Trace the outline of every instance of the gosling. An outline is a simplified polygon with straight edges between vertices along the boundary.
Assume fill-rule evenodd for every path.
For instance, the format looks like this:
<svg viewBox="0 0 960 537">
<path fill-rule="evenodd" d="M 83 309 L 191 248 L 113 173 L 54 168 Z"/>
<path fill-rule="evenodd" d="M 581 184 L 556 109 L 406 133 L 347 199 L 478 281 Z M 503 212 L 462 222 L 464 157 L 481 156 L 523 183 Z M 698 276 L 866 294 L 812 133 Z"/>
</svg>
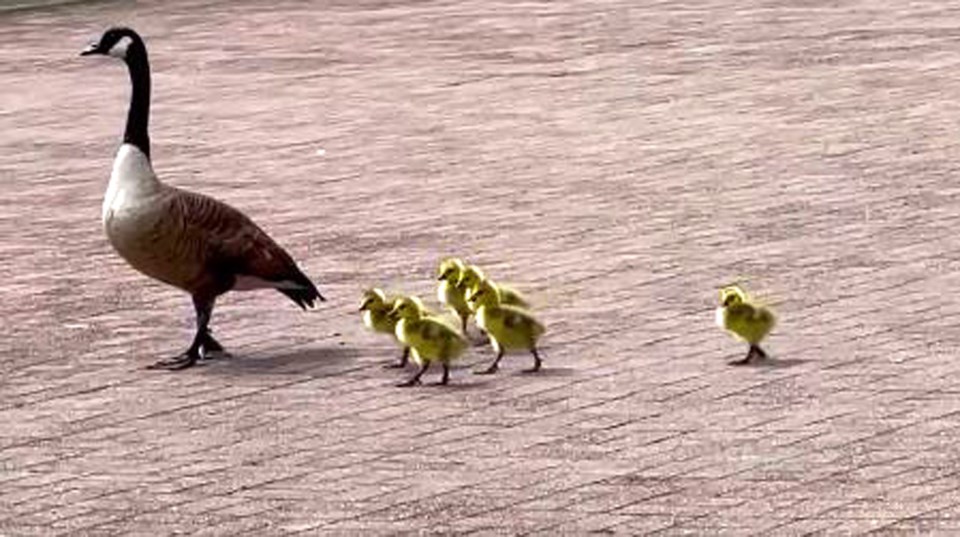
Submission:
<svg viewBox="0 0 960 537">
<path fill-rule="evenodd" d="M 720 290 L 720 298 L 721 306 L 716 309 L 716 321 L 718 325 L 736 338 L 749 343 L 749 349 L 747 355 L 742 359 L 730 363 L 734 365 L 746 365 L 755 359 L 760 360 L 768 358 L 767 354 L 759 345 L 775 325 L 775 317 L 769 309 L 763 306 L 753 303 L 743 289 L 737 285 L 731 285 Z"/>
<path fill-rule="evenodd" d="M 415 375 L 397 386 L 407 387 L 419 384 L 422 376 L 433 362 L 439 362 L 444 369 L 439 385 L 446 385 L 449 380 L 450 363 L 461 355 L 468 345 L 464 337 L 451 326 L 439 319 L 428 315 L 420 299 L 416 297 L 404 297 L 396 301 L 390 314 L 398 319 L 395 330 L 397 339 L 403 344 L 410 348 L 413 360 L 421 367 Z"/>
<path fill-rule="evenodd" d="M 396 299 L 388 299 L 383 291 L 377 287 L 364 291 L 361 305 L 359 309 L 362 313 L 363 322 L 366 327 L 374 332 L 387 334 L 396 339 L 396 329 L 397 319 L 389 314 L 395 304 Z M 409 360 L 410 348 L 402 344 L 403 350 L 399 363 L 387 364 L 386 368 L 404 368 Z"/>
<path fill-rule="evenodd" d="M 486 369 L 476 373 L 481 374 L 492 374 L 498 371 L 500 362 L 506 351 L 523 349 L 531 352 L 534 358 L 534 366 L 523 372 L 535 372 L 541 370 L 542 362 L 536 347 L 538 339 L 545 333 L 546 329 L 531 313 L 521 308 L 502 304 L 499 289 L 488 280 L 482 280 L 475 291 L 470 296 L 468 301 L 477 305 L 476 316 L 478 326 L 488 334 L 492 347 L 497 354 L 494 362 Z"/>
</svg>

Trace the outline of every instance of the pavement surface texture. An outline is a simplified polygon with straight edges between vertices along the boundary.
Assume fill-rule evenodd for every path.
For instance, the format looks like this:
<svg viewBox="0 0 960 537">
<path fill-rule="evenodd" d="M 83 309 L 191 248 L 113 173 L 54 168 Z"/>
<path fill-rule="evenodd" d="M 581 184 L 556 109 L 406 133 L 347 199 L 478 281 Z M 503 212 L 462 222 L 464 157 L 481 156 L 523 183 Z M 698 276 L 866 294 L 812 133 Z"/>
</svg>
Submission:
<svg viewBox="0 0 960 537">
<path fill-rule="evenodd" d="M 828 0 L 542 1 L 417 0 L 239 1 L 172 0 L 163 2 L 84 2 L 0 11 L 0 535 L 153 535 L 606 534 L 645 535 L 960 534 L 960 236 L 960 7 L 939 1 Z M 136 27 L 147 40 L 154 76 L 151 130 L 155 168 L 168 183 L 213 195 L 243 210 L 287 248 L 330 300 L 305 314 L 276 292 L 234 293 L 221 298 L 211 326 L 235 356 L 176 373 L 145 370 L 146 365 L 184 350 L 192 336 L 193 312 L 187 295 L 135 273 L 112 252 L 100 225 L 101 201 L 126 114 L 130 83 L 121 62 L 77 55 L 110 24 Z M 399 354 L 391 340 L 365 331 L 357 311 L 361 290 L 373 284 L 435 300 L 435 266 L 447 255 L 460 255 L 528 294 L 546 326 L 543 372 L 524 375 L 530 356 L 508 356 L 498 376 L 472 375 L 494 357 L 488 346 L 472 346 L 445 387 L 396 388 L 410 373 L 382 368 Z M 713 325 L 719 286 L 740 280 L 778 312 L 779 324 L 765 345 L 773 360 L 747 368 L 727 365 L 747 350 Z"/>
</svg>

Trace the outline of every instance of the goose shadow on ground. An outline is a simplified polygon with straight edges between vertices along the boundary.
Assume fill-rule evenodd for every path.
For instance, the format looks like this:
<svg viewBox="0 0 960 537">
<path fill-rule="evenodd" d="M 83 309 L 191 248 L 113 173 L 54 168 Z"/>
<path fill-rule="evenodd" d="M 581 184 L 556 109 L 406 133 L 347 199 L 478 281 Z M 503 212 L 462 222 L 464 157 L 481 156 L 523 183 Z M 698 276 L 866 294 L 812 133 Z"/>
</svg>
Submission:
<svg viewBox="0 0 960 537">
<path fill-rule="evenodd" d="M 205 368 L 209 373 L 226 375 L 267 374 L 305 374 L 313 376 L 331 376 L 341 374 L 356 367 L 356 363 L 361 354 L 358 349 L 339 345 L 290 349 L 279 349 L 272 351 L 260 351 L 252 353 L 236 353 L 229 357 L 213 361 Z"/>
</svg>

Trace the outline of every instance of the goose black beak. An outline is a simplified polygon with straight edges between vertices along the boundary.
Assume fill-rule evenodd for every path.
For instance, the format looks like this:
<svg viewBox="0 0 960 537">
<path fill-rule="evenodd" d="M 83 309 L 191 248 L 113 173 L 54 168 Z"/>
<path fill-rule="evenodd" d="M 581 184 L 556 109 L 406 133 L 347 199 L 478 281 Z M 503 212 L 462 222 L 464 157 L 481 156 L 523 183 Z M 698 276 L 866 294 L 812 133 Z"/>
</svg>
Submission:
<svg viewBox="0 0 960 537">
<path fill-rule="evenodd" d="M 91 43 L 80 52 L 80 56 L 85 56 L 97 54 L 102 54 L 99 48 L 99 43 Z"/>
</svg>

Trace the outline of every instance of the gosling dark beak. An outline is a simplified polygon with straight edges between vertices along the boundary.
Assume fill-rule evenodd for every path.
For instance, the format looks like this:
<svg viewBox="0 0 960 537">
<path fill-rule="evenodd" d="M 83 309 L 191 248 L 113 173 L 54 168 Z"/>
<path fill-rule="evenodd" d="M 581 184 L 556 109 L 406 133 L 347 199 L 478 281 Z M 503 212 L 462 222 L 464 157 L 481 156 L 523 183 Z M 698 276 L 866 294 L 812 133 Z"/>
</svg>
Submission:
<svg viewBox="0 0 960 537">
<path fill-rule="evenodd" d="M 80 56 L 85 56 L 97 54 L 102 54 L 99 48 L 99 43 L 91 43 L 80 52 Z"/>
</svg>

